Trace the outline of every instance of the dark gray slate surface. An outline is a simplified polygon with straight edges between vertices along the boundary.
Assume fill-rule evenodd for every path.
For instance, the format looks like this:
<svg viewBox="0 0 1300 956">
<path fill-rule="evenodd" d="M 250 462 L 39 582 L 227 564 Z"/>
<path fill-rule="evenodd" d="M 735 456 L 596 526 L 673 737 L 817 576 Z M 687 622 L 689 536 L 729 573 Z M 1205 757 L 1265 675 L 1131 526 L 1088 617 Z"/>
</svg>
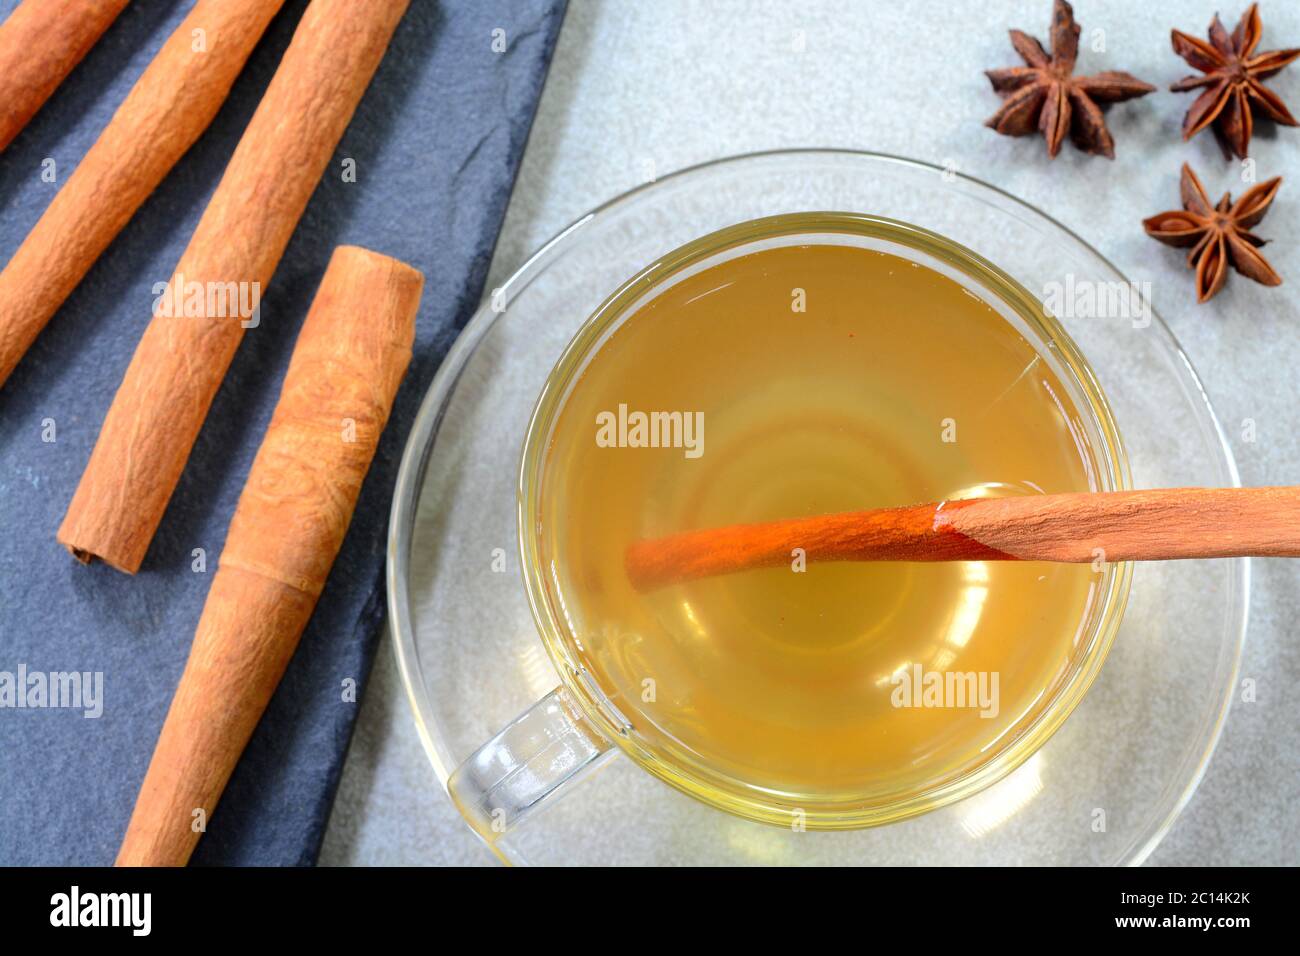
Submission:
<svg viewBox="0 0 1300 956">
<path fill-rule="evenodd" d="M 266 35 L 214 124 L 144 207 L 48 327 L 0 393 L 0 670 L 103 672 L 103 715 L 96 720 L 62 709 L 0 709 L 0 864 L 111 864 L 184 661 L 237 497 L 275 402 L 295 337 L 334 245 L 351 242 L 393 255 L 424 270 L 426 282 L 413 361 L 341 554 L 311 624 L 196 853 L 195 863 L 286 865 L 314 862 L 359 704 L 342 701 L 346 678 L 364 687 L 384 616 L 383 560 L 388 508 L 403 441 L 424 389 L 478 299 L 563 14 L 564 0 L 415 0 L 263 298 L 261 327 L 248 333 L 214 405 L 141 572 L 133 579 L 102 566 L 80 567 L 56 544 L 54 536 L 122 375 L 150 314 L 152 283 L 167 281 L 302 13 L 304 0 L 291 0 Z M 135 2 L 0 159 L 0 262 L 8 259 L 58 187 L 41 181 L 42 160 L 54 158 L 60 182 L 70 173 L 159 46 L 192 5 L 188 0 Z M 358 182 L 342 182 L 342 159 L 356 159 Z M 207 574 L 190 569 L 195 547 L 208 553 Z M 493 30 L 504 29 L 508 52 L 492 52 Z M 45 420 L 54 420 L 55 442 L 42 441 Z M 0 18 L 7 17 L 18 0 L 0 0 Z"/>
</svg>

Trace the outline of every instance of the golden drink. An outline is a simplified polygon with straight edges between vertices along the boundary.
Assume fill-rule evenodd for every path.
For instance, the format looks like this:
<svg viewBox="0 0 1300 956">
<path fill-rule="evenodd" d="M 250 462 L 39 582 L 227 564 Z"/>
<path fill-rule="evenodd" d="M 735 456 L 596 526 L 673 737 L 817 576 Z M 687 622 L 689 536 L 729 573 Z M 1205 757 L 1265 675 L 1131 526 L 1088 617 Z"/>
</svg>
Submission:
<svg viewBox="0 0 1300 956">
<path fill-rule="evenodd" d="M 854 245 L 808 244 L 764 248 L 697 271 L 645 301 L 596 348 L 570 382 L 546 445 L 535 499 L 540 573 L 562 625 L 557 653 L 589 677 L 655 760 L 722 778 L 789 806 L 871 807 L 887 805 L 959 778 L 996 755 L 1042 712 L 1079 660 L 1085 620 L 1103 576 L 1092 566 L 1005 562 L 816 564 L 792 553 L 790 566 L 746 571 L 640 593 L 627 580 L 622 557 L 630 543 L 692 529 L 958 498 L 1096 490 L 1097 464 L 1069 390 L 1030 342 L 1000 313 L 948 275 L 896 255 Z"/>
</svg>

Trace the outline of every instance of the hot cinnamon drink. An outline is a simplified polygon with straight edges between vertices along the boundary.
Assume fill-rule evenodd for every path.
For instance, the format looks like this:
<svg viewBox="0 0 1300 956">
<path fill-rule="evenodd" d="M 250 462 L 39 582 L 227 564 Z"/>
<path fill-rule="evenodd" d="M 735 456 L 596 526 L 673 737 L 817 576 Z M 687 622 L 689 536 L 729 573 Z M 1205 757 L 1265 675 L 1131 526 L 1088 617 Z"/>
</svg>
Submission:
<svg viewBox="0 0 1300 956">
<path fill-rule="evenodd" d="M 1096 456 L 1062 376 L 1006 315 L 951 275 L 888 252 L 827 240 L 768 247 L 685 273 L 640 301 L 574 371 L 551 429 L 535 494 L 539 554 L 549 596 L 567 633 L 556 652 L 656 757 L 718 775 L 790 805 L 885 805 L 956 779 L 992 758 L 1044 709 L 1077 662 L 1101 574 L 1092 566 L 1033 563 L 814 563 L 793 552 L 789 564 L 638 591 L 628 580 L 622 557 L 631 543 L 693 529 L 959 498 L 1096 490 Z"/>
</svg>

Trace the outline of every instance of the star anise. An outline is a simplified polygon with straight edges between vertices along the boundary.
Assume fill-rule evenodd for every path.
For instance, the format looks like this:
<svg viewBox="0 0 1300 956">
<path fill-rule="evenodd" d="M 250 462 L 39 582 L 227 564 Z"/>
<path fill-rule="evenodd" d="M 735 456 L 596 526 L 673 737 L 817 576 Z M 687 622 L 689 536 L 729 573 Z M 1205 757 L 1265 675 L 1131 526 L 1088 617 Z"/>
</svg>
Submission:
<svg viewBox="0 0 1300 956">
<path fill-rule="evenodd" d="M 1098 104 L 1121 101 L 1151 93 L 1156 88 L 1124 72 L 1108 71 L 1091 76 L 1072 76 L 1077 60 L 1079 29 L 1068 1 L 1055 0 L 1051 33 L 1052 54 L 1050 58 L 1038 40 L 1018 30 L 1010 30 L 1011 44 L 1028 66 L 985 71 L 995 91 L 1004 96 L 1003 106 L 985 123 L 1000 134 L 1018 136 L 1040 131 L 1045 136 L 1049 157 L 1057 156 L 1067 129 L 1075 145 L 1086 152 L 1114 158 L 1114 144 Z"/>
<path fill-rule="evenodd" d="M 1282 182 L 1280 176 L 1255 185 L 1234 203 L 1226 192 L 1217 204 L 1212 206 L 1203 185 L 1188 164 L 1183 164 L 1180 186 L 1181 198 L 1184 209 L 1164 212 L 1143 221 L 1147 234 L 1171 246 L 1192 248 L 1187 259 L 1188 266 L 1196 271 L 1198 302 L 1205 302 L 1217 293 L 1225 281 L 1229 262 L 1239 273 L 1268 286 L 1279 286 L 1283 281 L 1258 250 L 1267 242 L 1248 231 L 1263 219 Z"/>
<path fill-rule="evenodd" d="M 1262 26 L 1257 4 L 1253 4 L 1242 16 L 1232 34 L 1228 33 L 1216 14 L 1209 27 L 1209 43 L 1173 29 L 1171 38 L 1174 51 L 1204 75 L 1187 77 L 1170 86 L 1172 91 L 1179 92 L 1206 87 L 1190 107 L 1184 119 L 1183 132 L 1185 141 L 1212 124 L 1225 156 L 1246 158 L 1253 127 L 1252 108 L 1257 108 L 1276 123 L 1289 126 L 1299 125 L 1280 98 L 1260 82 L 1278 73 L 1300 55 L 1300 48 L 1253 54 L 1261 38 Z"/>
</svg>

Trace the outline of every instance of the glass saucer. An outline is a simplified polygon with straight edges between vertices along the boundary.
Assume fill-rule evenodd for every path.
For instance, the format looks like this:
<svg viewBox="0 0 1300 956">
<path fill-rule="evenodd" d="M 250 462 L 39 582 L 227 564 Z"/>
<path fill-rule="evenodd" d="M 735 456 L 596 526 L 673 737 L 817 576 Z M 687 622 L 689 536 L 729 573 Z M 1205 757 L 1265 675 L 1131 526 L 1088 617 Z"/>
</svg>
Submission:
<svg viewBox="0 0 1300 956">
<path fill-rule="evenodd" d="M 677 246 L 727 225 L 774 214 L 813 210 L 867 212 L 929 228 L 982 255 L 1044 300 L 1089 360 L 1110 402 L 1128 453 L 1134 487 L 1239 485 L 1234 462 L 1204 390 L 1177 342 L 1137 288 L 1077 236 L 1035 208 L 972 178 L 912 160 L 846 151 L 806 150 L 753 154 L 698 166 L 638 188 L 587 214 L 550 241 L 485 302 L 458 340 L 429 389 L 404 453 L 391 519 L 388 570 L 390 621 L 401 673 L 422 739 L 442 789 L 458 763 L 560 682 L 536 632 L 518 566 L 515 495 L 520 448 L 536 396 L 565 344 L 611 290 Z M 1204 772 L 1227 713 L 1245 634 L 1249 567 L 1244 559 L 1136 564 L 1124 621 L 1100 675 L 1070 719 L 1027 762 L 995 785 L 951 806 L 899 823 L 858 831 L 793 832 L 740 819 L 686 797 L 626 760 L 609 761 L 495 845 L 508 862 L 559 864 L 1134 864 L 1148 856 L 1187 802 Z"/>
</svg>

